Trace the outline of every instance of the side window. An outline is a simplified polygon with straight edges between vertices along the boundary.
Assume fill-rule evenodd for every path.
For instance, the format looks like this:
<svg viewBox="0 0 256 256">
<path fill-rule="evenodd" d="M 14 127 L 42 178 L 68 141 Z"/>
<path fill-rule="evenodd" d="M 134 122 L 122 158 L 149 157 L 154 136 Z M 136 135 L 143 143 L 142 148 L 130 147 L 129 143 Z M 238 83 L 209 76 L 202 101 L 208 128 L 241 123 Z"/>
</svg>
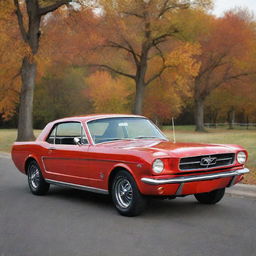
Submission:
<svg viewBox="0 0 256 256">
<path fill-rule="evenodd" d="M 80 138 L 82 144 L 88 144 L 88 142 L 83 128 L 79 122 L 69 122 L 65 123 L 61 123 L 57 125 L 56 126 L 52 131 L 46 141 L 49 143 L 53 144 L 74 145 L 75 145 L 74 138 L 76 137 Z"/>
<path fill-rule="evenodd" d="M 77 137 L 81 137 L 81 124 L 79 123 L 71 122 L 69 123 L 62 123 L 57 126 L 56 136 L 55 143 L 58 144 L 71 145 L 75 145 L 74 138 Z"/>
</svg>

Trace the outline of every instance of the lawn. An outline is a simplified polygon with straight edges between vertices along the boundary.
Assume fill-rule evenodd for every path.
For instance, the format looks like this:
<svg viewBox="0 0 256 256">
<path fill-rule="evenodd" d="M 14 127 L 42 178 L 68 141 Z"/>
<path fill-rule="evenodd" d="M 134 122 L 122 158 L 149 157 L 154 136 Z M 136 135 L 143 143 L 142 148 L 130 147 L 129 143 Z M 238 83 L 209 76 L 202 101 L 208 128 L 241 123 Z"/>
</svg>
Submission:
<svg viewBox="0 0 256 256">
<path fill-rule="evenodd" d="M 239 130 L 217 129 L 208 129 L 208 132 L 204 133 L 194 133 L 194 126 L 176 126 L 176 140 L 179 142 L 190 142 L 213 143 L 238 144 L 241 145 L 247 149 L 249 153 L 249 160 L 247 166 L 251 169 L 251 173 L 246 176 L 244 182 L 254 184 L 256 184 L 256 130 Z M 17 132 L 15 129 L 0 129 L 0 151 L 10 152 L 12 143 L 16 140 Z M 166 135 L 172 140 L 172 131 L 170 127 L 164 127 L 163 129 Z M 40 130 L 34 130 L 36 137 L 40 132 Z"/>
<path fill-rule="evenodd" d="M 17 130 L 15 129 L 0 129 L 0 152 L 9 152 L 11 151 L 11 147 L 13 143 L 16 139 L 17 135 Z M 39 135 L 41 131 L 39 130 L 34 130 L 35 137 Z"/>
</svg>

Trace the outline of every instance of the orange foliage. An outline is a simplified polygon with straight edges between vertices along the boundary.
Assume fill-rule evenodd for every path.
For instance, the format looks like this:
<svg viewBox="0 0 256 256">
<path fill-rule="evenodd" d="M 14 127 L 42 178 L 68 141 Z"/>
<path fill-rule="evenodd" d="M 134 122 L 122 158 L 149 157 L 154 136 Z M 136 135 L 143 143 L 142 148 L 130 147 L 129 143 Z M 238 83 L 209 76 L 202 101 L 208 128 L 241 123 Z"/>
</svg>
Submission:
<svg viewBox="0 0 256 256">
<path fill-rule="evenodd" d="M 41 40 L 41 48 L 39 54 L 43 60 L 46 56 L 49 60 L 49 64 L 57 64 L 60 62 L 69 65 L 80 65 L 82 66 L 88 63 L 90 55 L 90 50 L 95 49 L 97 45 L 102 41 L 102 37 L 97 31 L 97 27 L 99 20 L 92 11 L 92 9 L 81 6 L 82 7 L 78 11 L 71 9 L 61 8 L 56 11 L 45 18 L 44 24 L 42 28 L 43 32 Z"/>
<path fill-rule="evenodd" d="M 20 39 L 20 35 L 18 30 L 17 25 L 16 17 L 14 11 L 13 1 L 9 0 L 7 1 L 1 1 L 0 4 L 0 78 L 0 113 L 5 120 L 10 119 L 15 112 L 16 105 L 19 100 L 20 83 L 19 74 L 19 69 L 22 58 L 22 53 L 27 50 Z"/>
</svg>

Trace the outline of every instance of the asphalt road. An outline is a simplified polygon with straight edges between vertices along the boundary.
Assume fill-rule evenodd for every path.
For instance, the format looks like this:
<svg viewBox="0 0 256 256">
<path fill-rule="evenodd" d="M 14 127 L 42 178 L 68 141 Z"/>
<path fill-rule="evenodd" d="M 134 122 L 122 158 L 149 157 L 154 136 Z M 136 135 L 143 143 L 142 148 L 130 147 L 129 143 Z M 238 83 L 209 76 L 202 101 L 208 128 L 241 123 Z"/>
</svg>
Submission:
<svg viewBox="0 0 256 256">
<path fill-rule="evenodd" d="M 247 256 L 256 255 L 256 200 L 226 196 L 217 206 L 207 206 L 198 204 L 192 196 L 185 198 L 168 201 L 162 201 L 154 200 L 142 216 L 131 218 L 119 216 L 113 207 L 111 201 L 108 197 L 70 189 L 52 186 L 48 195 L 40 197 L 32 195 L 28 190 L 26 177 L 15 169 L 10 159 L 0 157 L 0 256 L 78 256 L 111 256 L 135 256 L 139 255 L 174 256 L 178 255 L 183 256 L 218 255 Z"/>
</svg>

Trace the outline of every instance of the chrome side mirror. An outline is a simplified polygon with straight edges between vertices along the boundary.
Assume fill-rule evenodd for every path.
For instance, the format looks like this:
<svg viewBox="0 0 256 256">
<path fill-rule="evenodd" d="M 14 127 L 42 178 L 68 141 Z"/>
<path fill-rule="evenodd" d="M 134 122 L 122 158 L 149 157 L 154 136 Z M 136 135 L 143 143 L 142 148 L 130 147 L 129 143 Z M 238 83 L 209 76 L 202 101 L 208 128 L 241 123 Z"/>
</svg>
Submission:
<svg viewBox="0 0 256 256">
<path fill-rule="evenodd" d="M 81 146 L 81 139 L 78 137 L 76 137 L 73 139 L 75 144 Z"/>
</svg>

